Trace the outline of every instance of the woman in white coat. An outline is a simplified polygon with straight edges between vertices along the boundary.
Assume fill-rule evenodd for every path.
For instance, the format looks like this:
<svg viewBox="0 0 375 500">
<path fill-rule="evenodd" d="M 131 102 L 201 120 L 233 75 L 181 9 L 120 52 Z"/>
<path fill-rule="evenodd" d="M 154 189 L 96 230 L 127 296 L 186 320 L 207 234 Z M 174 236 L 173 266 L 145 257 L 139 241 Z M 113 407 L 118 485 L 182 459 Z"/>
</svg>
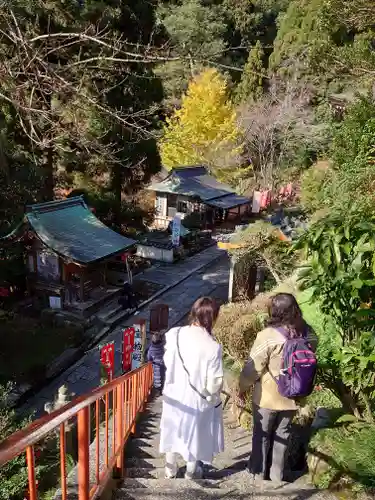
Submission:
<svg viewBox="0 0 375 500">
<path fill-rule="evenodd" d="M 166 367 L 166 376 L 163 394 L 163 407 L 161 421 L 160 453 L 166 453 L 166 478 L 175 478 L 178 471 L 177 462 L 179 454 L 187 463 L 186 478 L 202 478 L 203 472 L 201 462 L 212 463 L 213 457 L 224 450 L 223 415 L 220 395 L 223 381 L 223 366 L 221 346 L 212 338 L 212 328 L 218 316 L 219 308 L 215 301 L 207 296 L 197 300 L 191 310 L 189 326 L 171 329 L 166 335 L 164 363 Z"/>
</svg>

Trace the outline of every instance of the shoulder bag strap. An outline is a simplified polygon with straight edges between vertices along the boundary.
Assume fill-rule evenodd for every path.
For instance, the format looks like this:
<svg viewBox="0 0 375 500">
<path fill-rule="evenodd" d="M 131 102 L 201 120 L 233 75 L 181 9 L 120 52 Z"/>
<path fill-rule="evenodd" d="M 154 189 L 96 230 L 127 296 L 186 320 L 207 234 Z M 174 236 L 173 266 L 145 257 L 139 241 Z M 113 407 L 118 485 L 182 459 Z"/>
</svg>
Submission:
<svg viewBox="0 0 375 500">
<path fill-rule="evenodd" d="M 192 383 L 190 379 L 190 374 L 185 365 L 180 351 L 179 341 L 179 337 L 181 328 L 179 328 L 177 332 L 177 334 L 176 341 L 178 354 L 184 370 L 186 373 L 188 378 L 188 382 L 190 386 L 200 397 L 206 401 L 207 401 L 207 397 L 202 394 Z M 215 407 L 215 409 L 220 407 L 222 405 L 222 401 L 220 401 Z"/>
<path fill-rule="evenodd" d="M 275 330 L 282 334 L 286 342 L 288 339 L 288 334 L 286 330 L 282 327 L 279 327 L 275 328 Z M 277 385 L 278 383 L 278 377 L 275 377 L 271 372 L 268 365 L 267 370 L 268 372 L 271 377 L 275 382 Z"/>
<path fill-rule="evenodd" d="M 199 394 L 202 399 L 207 400 L 206 396 L 205 396 L 191 383 L 190 378 L 190 374 L 185 365 L 180 351 L 179 340 L 180 332 L 181 328 L 179 328 L 177 332 L 177 341 L 176 339 L 177 344 L 177 348 L 178 354 L 182 364 L 183 368 L 187 375 L 189 384 L 192 389 L 198 394 Z"/>
</svg>

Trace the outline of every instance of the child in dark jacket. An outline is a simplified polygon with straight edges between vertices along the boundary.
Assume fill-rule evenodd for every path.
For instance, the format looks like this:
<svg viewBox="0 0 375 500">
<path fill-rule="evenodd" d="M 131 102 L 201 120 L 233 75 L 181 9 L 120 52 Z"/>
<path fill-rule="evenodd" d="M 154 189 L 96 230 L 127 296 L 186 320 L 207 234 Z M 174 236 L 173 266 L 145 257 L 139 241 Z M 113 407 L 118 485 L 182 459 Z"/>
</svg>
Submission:
<svg viewBox="0 0 375 500">
<path fill-rule="evenodd" d="M 147 352 L 147 361 L 152 363 L 153 367 L 154 383 L 154 388 L 157 392 L 157 393 L 161 394 L 163 389 L 165 377 L 165 367 L 163 359 L 164 357 L 164 340 L 162 335 L 158 334 L 154 334 L 151 343 Z"/>
</svg>

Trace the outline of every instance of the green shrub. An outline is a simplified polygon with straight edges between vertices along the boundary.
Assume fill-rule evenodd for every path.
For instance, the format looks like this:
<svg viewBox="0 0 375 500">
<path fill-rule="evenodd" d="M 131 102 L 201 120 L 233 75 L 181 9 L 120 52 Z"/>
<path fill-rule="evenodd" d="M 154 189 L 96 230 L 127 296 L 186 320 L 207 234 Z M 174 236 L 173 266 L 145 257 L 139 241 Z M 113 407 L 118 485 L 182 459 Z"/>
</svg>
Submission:
<svg viewBox="0 0 375 500">
<path fill-rule="evenodd" d="M 302 207 L 308 212 L 313 213 L 321 208 L 324 203 L 324 195 L 323 186 L 330 174 L 329 166 L 327 162 L 319 162 L 307 170 L 303 175 L 301 181 L 301 193 L 300 195 Z"/>
<path fill-rule="evenodd" d="M 335 327 L 329 335 L 327 331 L 322 331 L 320 351 L 322 355 L 321 372 L 330 388 L 339 396 L 345 408 L 359 418 L 365 418 L 374 423 L 375 371 L 375 359 L 374 355 L 375 343 L 374 334 L 375 330 L 373 297 L 375 292 L 375 268 L 374 263 L 375 237 L 375 216 L 362 211 L 351 209 L 345 213 L 335 212 L 314 223 L 301 237 L 295 248 L 303 250 L 308 260 L 300 272 L 300 286 L 311 295 L 311 299 L 317 303 L 323 314 L 322 319 L 332 318 L 328 322 Z"/>
<path fill-rule="evenodd" d="M 319 430 L 312 438 L 310 444 L 310 451 L 314 454 L 320 456 L 329 466 L 328 470 L 316 477 L 314 481 L 319 487 L 340 486 L 349 486 L 355 490 L 372 490 L 375 486 L 375 426 L 358 424 L 354 424 L 346 427 L 338 427 L 323 429 Z"/>
<path fill-rule="evenodd" d="M 27 472 L 25 455 L 23 454 L 9 462 L 0 468 L 0 500 L 23 499 L 25 493 L 27 489 Z M 0 386 L 0 441 L 5 439 L 28 423 L 26 420 L 21 421 L 17 420 L 14 410 L 10 409 L 8 405 L 8 399 L 9 393 L 12 388 L 9 384 L 7 387 Z"/>
</svg>

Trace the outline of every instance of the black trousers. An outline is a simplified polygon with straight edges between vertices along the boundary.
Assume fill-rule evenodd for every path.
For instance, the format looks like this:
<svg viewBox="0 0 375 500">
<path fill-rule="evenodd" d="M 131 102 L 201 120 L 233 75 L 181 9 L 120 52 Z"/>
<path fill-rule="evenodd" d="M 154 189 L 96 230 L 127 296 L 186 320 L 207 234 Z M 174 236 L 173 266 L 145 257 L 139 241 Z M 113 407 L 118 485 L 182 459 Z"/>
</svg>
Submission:
<svg viewBox="0 0 375 500">
<path fill-rule="evenodd" d="M 253 427 L 252 450 L 249 462 L 249 469 L 251 473 L 261 475 L 265 479 L 270 479 L 273 481 L 283 481 L 284 475 L 285 457 L 291 430 L 291 424 L 296 411 L 278 411 L 261 408 L 253 404 Z"/>
</svg>

